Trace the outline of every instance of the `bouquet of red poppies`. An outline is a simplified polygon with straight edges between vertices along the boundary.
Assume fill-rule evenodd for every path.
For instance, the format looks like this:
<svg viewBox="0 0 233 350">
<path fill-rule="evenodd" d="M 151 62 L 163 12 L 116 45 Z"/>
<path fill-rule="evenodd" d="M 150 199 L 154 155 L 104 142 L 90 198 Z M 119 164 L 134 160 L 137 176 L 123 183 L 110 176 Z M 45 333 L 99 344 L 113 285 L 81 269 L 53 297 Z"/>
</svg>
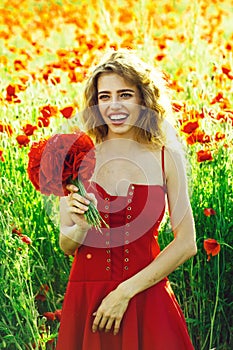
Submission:
<svg viewBox="0 0 233 350">
<path fill-rule="evenodd" d="M 30 179 L 35 188 L 43 194 L 48 195 L 53 194 L 57 196 L 65 196 L 69 194 L 69 192 L 66 188 L 67 185 L 71 183 L 78 187 L 80 195 L 85 196 L 86 193 L 85 186 L 92 175 L 95 167 L 95 154 L 94 145 L 90 137 L 83 132 L 80 131 L 73 134 L 57 134 L 49 138 L 33 143 L 28 155 L 29 157 L 28 167 L 27 171 Z M 88 223 L 100 230 L 101 222 L 105 223 L 94 204 L 91 202 L 85 215 Z"/>
</svg>

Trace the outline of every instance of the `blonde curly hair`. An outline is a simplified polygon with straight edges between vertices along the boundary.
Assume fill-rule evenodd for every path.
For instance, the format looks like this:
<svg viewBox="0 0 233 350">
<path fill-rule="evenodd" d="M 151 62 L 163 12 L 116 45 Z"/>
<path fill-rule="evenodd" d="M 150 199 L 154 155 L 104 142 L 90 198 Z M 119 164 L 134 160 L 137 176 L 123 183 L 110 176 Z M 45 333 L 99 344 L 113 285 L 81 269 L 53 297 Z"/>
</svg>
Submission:
<svg viewBox="0 0 233 350">
<path fill-rule="evenodd" d="M 171 112 L 171 105 L 166 86 L 166 80 L 162 72 L 158 69 L 152 68 L 144 62 L 131 51 L 125 50 L 119 50 L 113 51 L 104 56 L 103 60 L 97 65 L 91 73 L 86 83 L 84 90 L 84 104 L 85 108 L 82 114 L 85 128 L 89 134 L 98 143 L 102 142 L 108 132 L 108 127 L 104 122 L 98 108 L 98 92 L 97 87 L 98 79 L 102 74 L 109 73 L 116 73 L 130 83 L 138 87 L 143 107 L 135 127 L 135 138 L 138 142 L 151 144 L 157 147 L 161 147 L 166 141 L 165 133 L 163 129 L 163 123 L 165 119 Z"/>
</svg>

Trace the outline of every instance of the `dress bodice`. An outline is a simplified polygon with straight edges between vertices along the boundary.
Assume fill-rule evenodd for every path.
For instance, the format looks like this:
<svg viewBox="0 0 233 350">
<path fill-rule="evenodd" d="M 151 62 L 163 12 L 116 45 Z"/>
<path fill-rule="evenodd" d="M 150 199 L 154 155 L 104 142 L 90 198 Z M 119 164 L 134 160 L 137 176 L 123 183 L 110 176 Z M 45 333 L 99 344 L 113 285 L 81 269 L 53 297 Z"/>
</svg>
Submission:
<svg viewBox="0 0 233 350">
<path fill-rule="evenodd" d="M 126 196 L 114 196 L 107 193 L 101 186 L 94 182 L 92 182 L 87 192 L 93 192 L 97 199 L 97 207 L 101 215 L 110 228 L 102 227 L 101 233 L 94 228 L 89 230 L 83 244 L 78 250 L 76 254 L 78 261 L 78 266 L 83 259 L 83 267 L 79 269 L 79 273 L 72 276 L 88 279 L 87 273 L 89 278 L 122 280 L 134 274 L 150 263 L 156 256 L 160 250 L 157 239 L 159 226 L 163 218 L 165 210 L 165 187 L 158 185 L 130 184 Z M 97 265 L 100 268 L 96 269 Z"/>
</svg>

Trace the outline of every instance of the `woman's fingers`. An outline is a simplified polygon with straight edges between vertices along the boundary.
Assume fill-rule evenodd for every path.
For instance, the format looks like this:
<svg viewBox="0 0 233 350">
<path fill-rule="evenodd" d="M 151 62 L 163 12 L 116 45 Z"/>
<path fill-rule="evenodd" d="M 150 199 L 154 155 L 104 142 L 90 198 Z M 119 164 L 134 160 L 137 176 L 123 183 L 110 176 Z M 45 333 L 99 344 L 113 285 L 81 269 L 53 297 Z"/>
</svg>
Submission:
<svg viewBox="0 0 233 350">
<path fill-rule="evenodd" d="M 78 188 L 74 185 L 72 184 L 70 184 L 66 186 L 66 189 L 71 192 L 77 192 L 78 190 Z"/>
</svg>

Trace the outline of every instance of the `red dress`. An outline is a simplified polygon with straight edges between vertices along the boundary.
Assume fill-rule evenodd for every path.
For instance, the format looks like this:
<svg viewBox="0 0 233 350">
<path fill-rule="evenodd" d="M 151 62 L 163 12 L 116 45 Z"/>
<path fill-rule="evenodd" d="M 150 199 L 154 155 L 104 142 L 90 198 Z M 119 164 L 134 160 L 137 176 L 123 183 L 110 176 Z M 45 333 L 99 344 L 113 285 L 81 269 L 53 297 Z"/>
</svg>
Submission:
<svg viewBox="0 0 233 350">
<path fill-rule="evenodd" d="M 98 201 L 98 208 L 111 229 L 103 228 L 102 234 L 94 229 L 89 230 L 84 243 L 76 252 L 71 271 L 63 305 L 61 322 L 56 350 L 194 350 L 189 337 L 184 317 L 175 297 L 167 278 L 133 297 L 130 302 L 122 320 L 119 333 L 115 335 L 102 331 L 92 332 L 93 314 L 98 308 L 103 298 L 121 282 L 129 278 L 152 262 L 160 252 L 158 241 L 158 229 L 165 212 L 165 196 L 166 190 L 165 186 L 133 184 L 129 186 L 127 196 L 111 196 L 97 184 L 93 183 L 87 191 L 95 193 Z"/>
</svg>

